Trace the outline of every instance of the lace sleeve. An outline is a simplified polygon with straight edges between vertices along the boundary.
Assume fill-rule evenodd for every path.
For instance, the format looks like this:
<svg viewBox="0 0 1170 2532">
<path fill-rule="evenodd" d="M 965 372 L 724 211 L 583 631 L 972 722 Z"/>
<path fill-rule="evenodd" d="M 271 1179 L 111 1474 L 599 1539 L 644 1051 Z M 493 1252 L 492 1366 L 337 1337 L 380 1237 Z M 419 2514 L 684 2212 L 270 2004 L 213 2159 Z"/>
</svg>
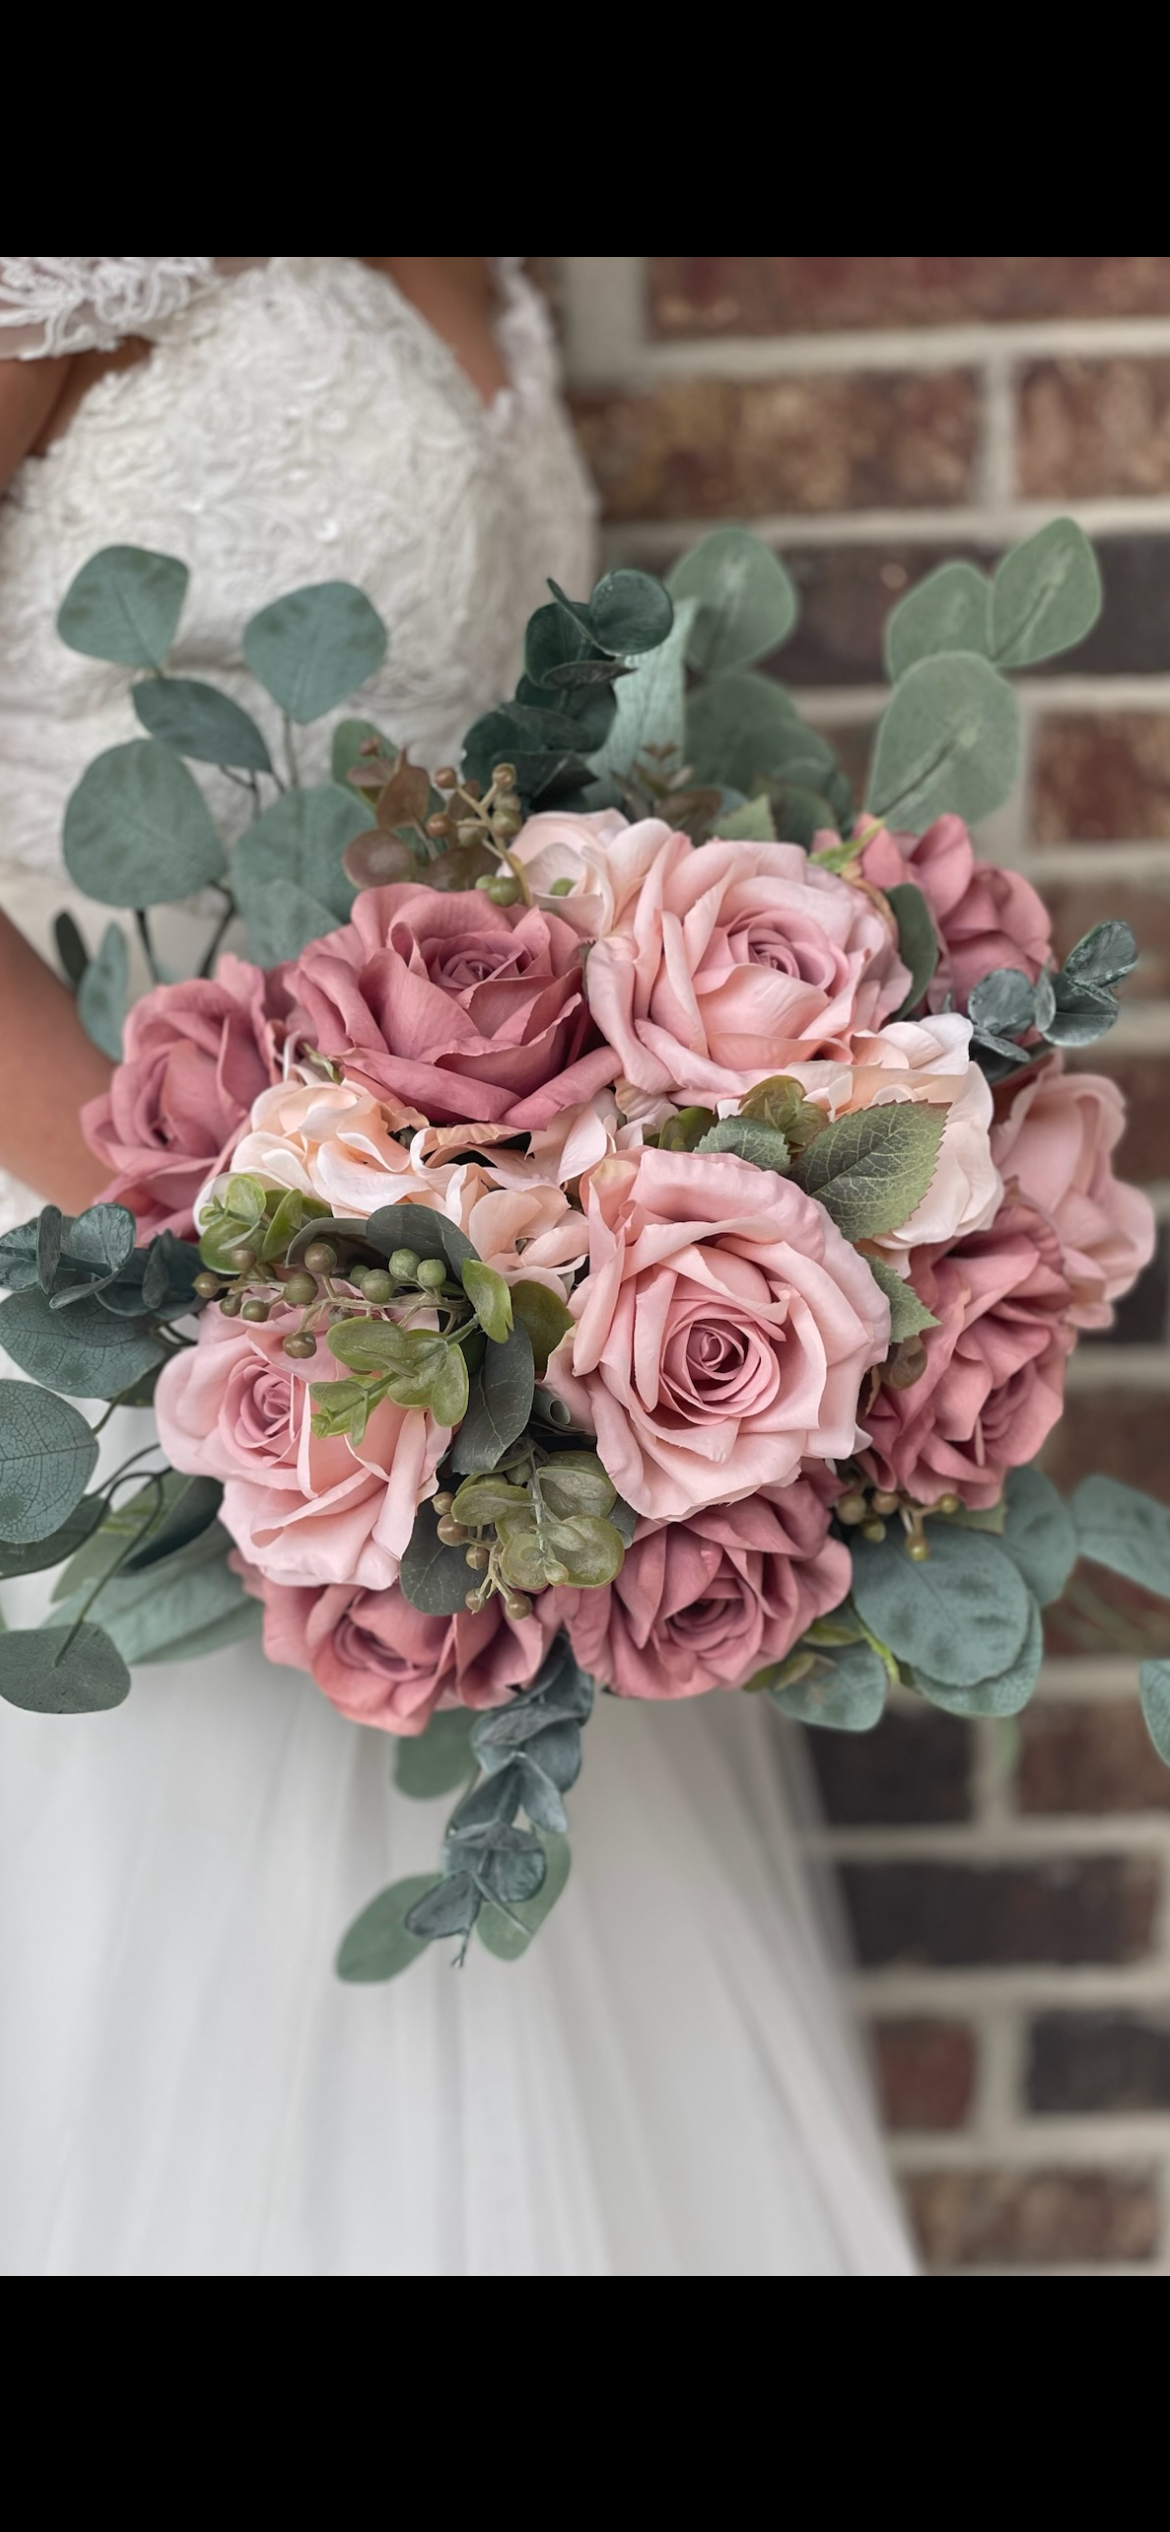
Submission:
<svg viewBox="0 0 1170 2532">
<path fill-rule="evenodd" d="M 110 350 L 129 335 L 153 336 L 199 292 L 211 286 L 220 274 L 267 261 L 264 257 L 0 257 L 0 358 L 32 359 L 96 349 Z"/>
</svg>

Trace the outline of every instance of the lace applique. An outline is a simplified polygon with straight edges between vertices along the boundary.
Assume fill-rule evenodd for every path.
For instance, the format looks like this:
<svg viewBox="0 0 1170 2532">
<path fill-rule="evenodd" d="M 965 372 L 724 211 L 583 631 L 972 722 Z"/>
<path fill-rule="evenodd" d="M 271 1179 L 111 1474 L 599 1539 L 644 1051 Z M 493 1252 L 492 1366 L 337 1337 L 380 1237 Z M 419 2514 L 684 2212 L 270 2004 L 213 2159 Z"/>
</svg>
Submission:
<svg viewBox="0 0 1170 2532">
<path fill-rule="evenodd" d="M 0 358 L 32 359 L 93 350 L 110 350 L 129 335 L 150 336 L 216 280 L 218 268 L 234 269 L 262 259 L 199 257 L 0 257 Z"/>
</svg>

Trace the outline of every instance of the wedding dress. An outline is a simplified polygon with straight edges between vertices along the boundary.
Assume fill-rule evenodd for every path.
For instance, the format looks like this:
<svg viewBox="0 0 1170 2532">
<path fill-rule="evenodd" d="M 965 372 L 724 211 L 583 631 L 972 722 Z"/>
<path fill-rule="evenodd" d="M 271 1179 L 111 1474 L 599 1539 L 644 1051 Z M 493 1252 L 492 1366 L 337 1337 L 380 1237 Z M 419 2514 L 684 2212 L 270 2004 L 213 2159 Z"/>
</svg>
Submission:
<svg viewBox="0 0 1170 2532">
<path fill-rule="evenodd" d="M 379 1887 L 436 1859 L 445 1812 L 391 1790 L 389 1741 L 340 1720 L 310 1683 L 244 1649 L 190 1666 L 145 1672 L 118 1714 L 56 1724 L 0 1707 L 0 2273 L 15 2276 L 901 2276 L 913 2272 L 825 1933 L 800 1864 L 785 1779 L 796 1737 L 758 1701 L 726 1696 L 652 1709 L 600 1699 L 573 1803 L 574 1879 L 529 1956 L 510 1968 L 475 1949 L 461 1975 L 436 1950 L 391 1988 L 343 1989 L 331 1975 L 337 1937 Z M 486 410 L 446 347 L 384 277 L 348 258 L 0 258 L 0 357 L 151 337 L 150 361 L 103 377 L 47 458 L 26 462 L 0 512 L 0 889 L 6 909 L 40 940 L 66 893 L 57 843 L 66 792 L 98 749 L 135 734 L 127 676 L 67 652 L 53 632 L 56 605 L 77 567 L 101 544 L 133 541 L 183 555 L 193 576 L 175 667 L 232 683 L 245 616 L 297 583 L 343 576 L 363 583 L 391 626 L 390 660 L 361 708 L 435 762 L 515 676 L 518 636 L 550 573 L 582 592 L 590 585 L 591 505 L 557 400 L 547 322 L 515 259 L 499 259 L 507 390 Z M 7 1188 L 7 1220 L 36 1209 L 25 1191 Z M 3 1593 L 18 1623 L 34 1586 Z"/>
</svg>

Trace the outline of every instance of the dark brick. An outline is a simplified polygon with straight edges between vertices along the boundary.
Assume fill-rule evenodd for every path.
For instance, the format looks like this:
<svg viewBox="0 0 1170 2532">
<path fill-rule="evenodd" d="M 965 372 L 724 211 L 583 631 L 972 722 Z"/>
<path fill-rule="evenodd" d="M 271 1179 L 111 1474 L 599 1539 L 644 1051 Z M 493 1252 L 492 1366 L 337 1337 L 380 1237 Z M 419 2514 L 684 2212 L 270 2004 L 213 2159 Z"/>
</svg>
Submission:
<svg viewBox="0 0 1170 2532">
<path fill-rule="evenodd" d="M 860 1735 L 812 1732 L 808 1737 L 827 1818 L 836 1826 L 940 1824 L 962 1822 L 971 1816 L 970 1771 L 970 1735 L 954 1718 L 926 1710 L 920 1714 L 889 1713 L 875 1731 Z"/>
<path fill-rule="evenodd" d="M 1100 1472 L 1142 1489 L 1165 1501 L 1170 1501 L 1170 1394 L 1121 1388 L 1071 1394 L 1064 1415 L 1042 1455 L 1042 1465 L 1062 1490 L 1069 1491 L 1085 1476 Z"/>
<path fill-rule="evenodd" d="M 659 337 L 833 330 L 839 327 L 917 326 L 974 319 L 1001 320 L 1170 312 L 1170 258 L 1152 257 L 1004 256 L 667 256 L 649 258 L 651 320 Z"/>
<path fill-rule="evenodd" d="M 1088 1335 L 1084 1341 L 1111 1349 L 1162 1343 L 1170 1336 L 1170 1226 L 1161 1225 L 1155 1256 L 1131 1293 L 1115 1306 L 1114 1324 L 1110 1330 Z"/>
<path fill-rule="evenodd" d="M 1166 1602 L 1103 1570 L 1084 1564 L 1078 1567 L 1062 1599 L 1045 1613 L 1045 1642 L 1049 1657 L 1089 1657 L 1100 1660 L 1128 1657 L 1136 1664 L 1145 1659 L 1170 1657 L 1170 1609 Z"/>
<path fill-rule="evenodd" d="M 916 2019 L 878 2022 L 872 2033 L 877 2078 L 885 2125 L 894 2132 L 948 2132 L 960 2129 L 967 2123 L 973 2096 L 977 2061 L 976 2035 L 965 2023 Z"/>
<path fill-rule="evenodd" d="M 1153 1936 L 1161 1887 L 1158 1865 L 1143 1859 L 1097 1858 L 1018 1865 L 972 1866 L 925 1862 L 844 1866 L 843 1880 L 859 1958 L 866 1968 L 914 1964 L 948 1969 L 1054 1964 L 1125 1964 L 1147 1956 Z"/>
<path fill-rule="evenodd" d="M 1082 712 L 1044 716 L 1037 730 L 1033 766 L 1032 830 L 1038 843 L 1170 840 L 1170 713 L 1162 711 Z"/>
<path fill-rule="evenodd" d="M 1101 1816 L 1170 1811 L 1170 1771 L 1156 1754 L 1136 1697 L 1131 1705 L 1105 1701 L 1097 1705 L 1045 1701 L 1031 1706 L 1022 1718 L 1017 1797 L 1019 1809 L 1028 1816 L 1078 1814 Z"/>
<path fill-rule="evenodd" d="M 962 502 L 974 493 L 980 426 L 979 390 L 970 373 L 804 376 L 761 383 L 700 379 L 670 382 L 642 394 L 579 390 L 573 405 L 584 447 L 601 488 L 607 515 L 612 521 L 758 515 L 775 510 L 816 513 L 881 505 L 907 509 Z"/>
<path fill-rule="evenodd" d="M 1035 2021 L 1030 2037 L 1027 2079 L 1027 2106 L 1037 2115 L 1137 2114 L 1170 2111 L 1170 2024 L 1150 2021 L 1135 2015 L 1098 2012 L 1049 2014 Z"/>
<path fill-rule="evenodd" d="M 1161 2221 L 1156 2175 L 1145 2170 L 1126 2173 L 1098 2170 L 1015 2171 L 991 2170 L 918 2174 L 906 2183 L 909 2206 L 926 2263 L 933 2268 L 1026 2267 L 1143 2262 L 1155 2258 L 1160 2245 Z"/>
<path fill-rule="evenodd" d="M 1094 925 L 1107 918 L 1128 921 L 1138 943 L 1141 964 L 1127 985 L 1126 992 L 1148 1001 L 1170 994 L 1170 888 L 1139 887 L 1112 883 L 1106 853 L 1100 865 L 1093 865 L 1097 875 L 1079 882 L 1045 882 L 1041 873 L 1039 884 L 1053 917 L 1055 947 L 1060 960 Z M 1170 637 L 1166 652 L 1170 658 Z"/>
<path fill-rule="evenodd" d="M 1117 357 L 1099 361 L 1052 360 L 1035 363 L 1021 380 L 1017 471 L 1020 492 L 1039 499 L 1081 499 L 1117 494 L 1158 495 L 1170 488 L 1170 359 Z"/>
</svg>

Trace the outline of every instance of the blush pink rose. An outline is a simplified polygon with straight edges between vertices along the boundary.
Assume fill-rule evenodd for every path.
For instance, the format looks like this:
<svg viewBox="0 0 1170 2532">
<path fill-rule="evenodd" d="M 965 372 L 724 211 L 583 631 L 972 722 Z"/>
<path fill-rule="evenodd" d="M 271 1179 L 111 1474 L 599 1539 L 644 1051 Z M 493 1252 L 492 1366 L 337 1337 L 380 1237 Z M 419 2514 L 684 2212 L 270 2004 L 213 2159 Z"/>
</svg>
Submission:
<svg viewBox="0 0 1170 2532">
<path fill-rule="evenodd" d="M 194 1206 L 206 1179 L 227 1164 L 256 1099 L 276 1079 L 275 1026 L 263 971 L 229 955 L 220 960 L 216 978 L 160 986 L 140 1000 L 127 1018 L 124 1062 L 115 1070 L 108 1092 L 84 1108 L 81 1122 L 91 1148 L 114 1173 L 103 1197 L 134 1212 L 145 1240 L 167 1229 L 189 1239 L 195 1235 Z"/>
<path fill-rule="evenodd" d="M 530 1618 L 514 1624 L 496 1595 L 481 1614 L 442 1618 L 424 1616 L 395 1587 L 387 1590 L 297 1589 L 267 1581 L 261 1586 L 265 1609 L 265 1651 L 272 1662 L 308 1671 L 333 1705 L 352 1721 L 407 1737 L 421 1735 L 438 1707 L 488 1708 L 505 1703 L 512 1692 L 529 1684 L 540 1668 L 558 1623 L 545 1595 Z"/>
<path fill-rule="evenodd" d="M 553 1595 L 583 1669 L 624 1697 L 660 1700 L 694 1696 L 715 1688 L 738 1689 L 765 1666 L 785 1659 L 812 1621 L 838 1607 L 851 1587 L 848 1549 L 829 1538 L 829 1507 L 809 1482 L 798 1479 L 791 1485 L 725 1508 L 710 1507 L 681 1522 L 642 1526 L 612 1587 Z"/>
<path fill-rule="evenodd" d="M 340 1062 L 352 1083 L 417 1107 L 431 1123 L 507 1122 L 515 1133 L 546 1124 L 558 1110 L 585 1102 L 615 1077 L 616 1061 L 597 1041 L 585 997 L 580 943 L 570 925 L 536 907 L 496 908 L 482 892 L 447 893 L 409 883 L 360 895 L 349 926 L 309 946 L 288 974 L 302 1032 L 321 1053 Z"/>
<path fill-rule="evenodd" d="M 986 1076 L 970 1058 L 971 1023 L 957 1013 L 895 1024 L 855 1039 L 850 1064 L 826 1062 L 790 1065 L 789 1076 L 799 1083 L 809 1103 L 823 1108 L 830 1118 L 906 1101 L 945 1110 L 943 1138 L 930 1188 L 906 1223 L 874 1244 L 901 1267 L 917 1247 L 950 1242 L 989 1225 L 998 1210 L 1004 1188 L 992 1154 L 993 1098 Z"/>
<path fill-rule="evenodd" d="M 781 844 L 712 843 L 695 850 L 685 836 L 671 835 L 659 849 L 614 933 L 596 943 L 588 955 L 587 986 L 593 1017 L 620 1059 L 621 1073 L 639 1090 L 687 1103 L 739 1099 L 756 1083 L 802 1059 L 847 1055 L 855 1032 L 875 1029 L 899 1007 L 909 987 L 890 917 L 873 896 L 812 865 L 800 847 Z"/>
<path fill-rule="evenodd" d="M 547 1379 L 596 1439 L 604 1466 L 626 1501 L 648 1519 L 681 1521 L 706 1504 L 732 1502 L 793 1480 L 802 1460 L 847 1457 L 856 1445 L 858 1388 L 867 1369 L 886 1356 L 890 1309 L 863 1257 L 846 1243 L 826 1213 L 789 1181 L 732 1157 L 642 1150 L 618 1154 L 598 1166 L 586 1184 L 591 1273 L 571 1300 L 578 1325 L 552 1358 Z"/>
<path fill-rule="evenodd" d="M 530 819 L 511 848 L 539 901 L 559 914 L 584 939 L 594 940 L 623 928 L 627 914 L 663 846 L 676 839 L 690 849 L 688 837 L 674 838 L 674 831 L 661 819 L 648 819 L 632 825 L 618 812 L 612 810 L 593 814 L 542 813 Z"/>
<path fill-rule="evenodd" d="M 928 901 L 943 952 L 929 996 L 932 1009 L 941 1009 L 949 991 L 963 1010 L 975 985 L 994 970 L 1013 967 L 1035 983 L 1052 954 L 1051 920 L 1037 892 L 1022 875 L 976 859 L 968 827 L 956 816 L 943 816 L 918 837 L 882 829 L 865 848 L 860 864 L 866 881 L 883 890 L 908 881 L 918 886 Z"/>
<path fill-rule="evenodd" d="M 920 1251 L 912 1265 L 914 1289 L 939 1322 L 921 1338 L 926 1368 L 910 1387 L 880 1380 L 860 1410 L 870 1438 L 860 1463 L 873 1483 L 930 1506 L 952 1491 L 974 1510 L 998 1503 L 1008 1470 L 1032 1461 L 1062 1413 L 1065 1364 L 1075 1341 L 1070 1290 L 1059 1239 L 1051 1223 L 1031 1205 L 1009 1197 L 991 1228 L 944 1252 Z"/>
<path fill-rule="evenodd" d="M 1065 1273 L 1072 1291 L 1071 1324 L 1080 1329 L 1109 1327 L 1114 1303 L 1129 1291 L 1152 1257 L 1156 1242 L 1155 1215 L 1146 1195 L 1113 1175 L 1112 1156 L 1126 1129 L 1125 1101 L 1113 1082 L 1088 1073 L 1065 1073 L 1059 1057 L 1036 1068 L 1015 1094 L 993 1134 L 993 1151 L 1006 1182 L 1047 1215 L 1062 1240 Z"/>
<path fill-rule="evenodd" d="M 302 1312 L 279 1306 L 261 1327 L 227 1319 L 214 1307 L 202 1315 L 198 1344 L 166 1366 L 158 1385 L 156 1405 L 160 1441 L 170 1463 L 182 1473 L 217 1477 L 225 1486 L 222 1520 L 246 1558 L 272 1580 L 295 1584 L 324 1583 L 387 1589 L 393 1585 L 421 1503 L 436 1491 L 435 1471 L 451 1437 L 426 1416 L 384 1402 L 374 1410 L 361 1445 L 313 1433 L 310 1383 L 349 1376 L 321 1342 L 315 1360 L 293 1362 L 282 1351 L 283 1337 L 300 1329 Z"/>
</svg>

